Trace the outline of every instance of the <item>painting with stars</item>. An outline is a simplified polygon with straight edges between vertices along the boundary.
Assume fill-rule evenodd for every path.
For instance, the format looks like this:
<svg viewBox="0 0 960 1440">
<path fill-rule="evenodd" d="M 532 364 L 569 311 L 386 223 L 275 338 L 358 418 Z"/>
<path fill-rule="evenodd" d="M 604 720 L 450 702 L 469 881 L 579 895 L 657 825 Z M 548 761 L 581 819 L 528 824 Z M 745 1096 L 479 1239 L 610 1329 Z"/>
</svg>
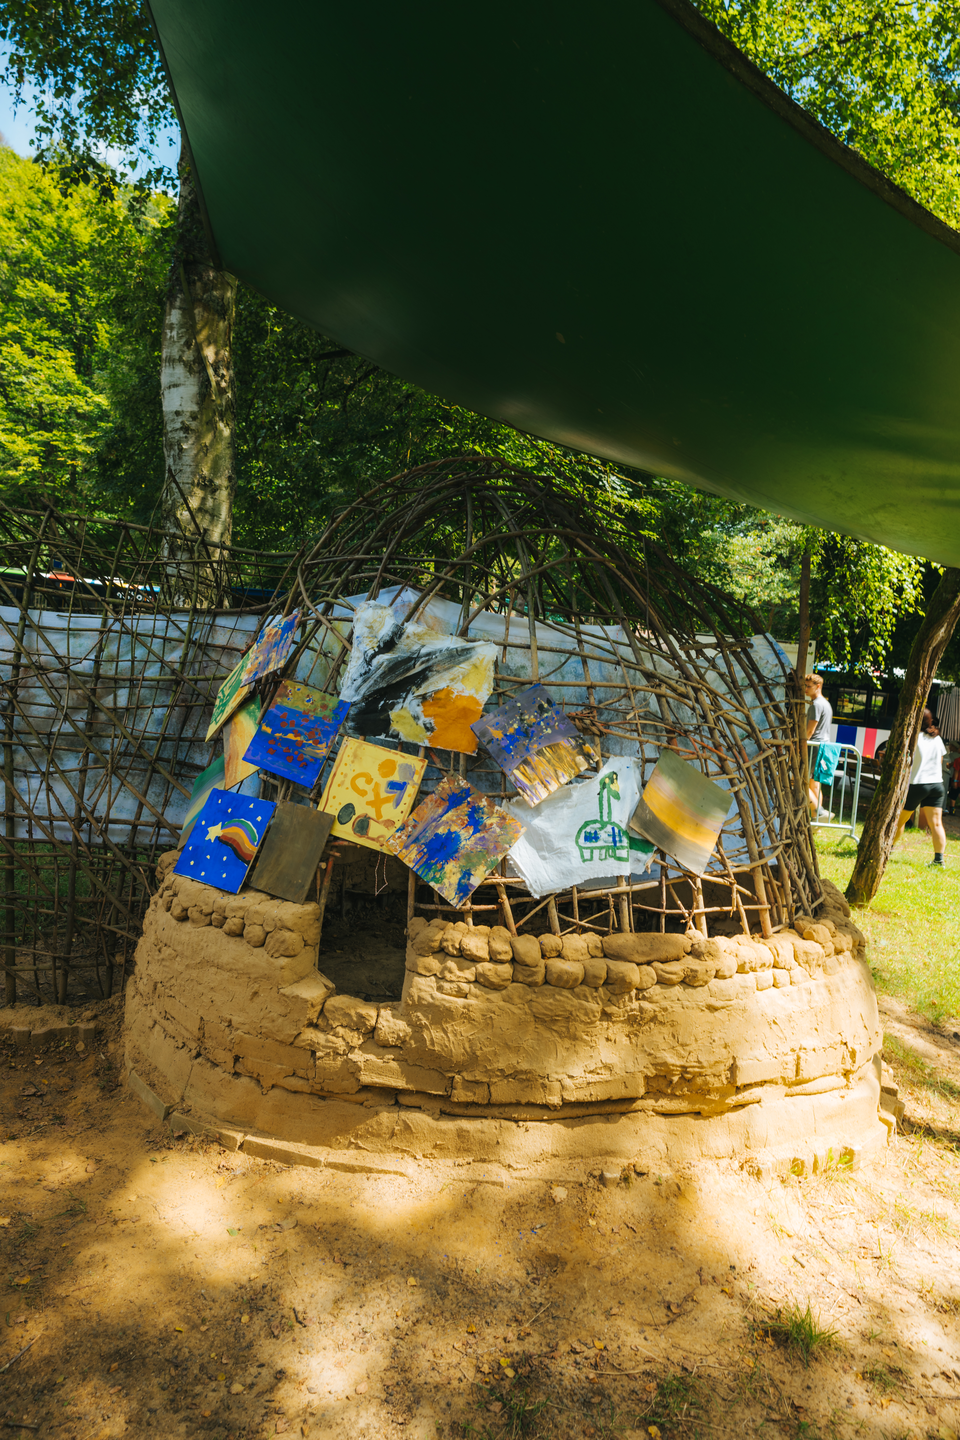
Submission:
<svg viewBox="0 0 960 1440">
<path fill-rule="evenodd" d="M 231 792 L 214 788 L 196 819 L 174 868 L 175 872 L 228 892 L 237 893 L 243 885 L 276 808 L 273 802 L 250 798 Z"/>
</svg>

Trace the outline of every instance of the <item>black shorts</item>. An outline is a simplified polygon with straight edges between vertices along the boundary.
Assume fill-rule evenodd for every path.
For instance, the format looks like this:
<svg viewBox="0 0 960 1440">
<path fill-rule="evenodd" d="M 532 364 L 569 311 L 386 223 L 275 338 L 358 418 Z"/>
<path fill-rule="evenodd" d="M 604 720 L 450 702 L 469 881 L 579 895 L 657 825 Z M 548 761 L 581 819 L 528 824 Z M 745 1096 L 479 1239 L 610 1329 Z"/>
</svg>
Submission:
<svg viewBox="0 0 960 1440">
<path fill-rule="evenodd" d="M 944 787 L 942 783 L 930 783 L 926 784 L 911 784 L 908 789 L 904 809 L 911 812 L 921 808 L 942 808 L 944 803 Z"/>
</svg>

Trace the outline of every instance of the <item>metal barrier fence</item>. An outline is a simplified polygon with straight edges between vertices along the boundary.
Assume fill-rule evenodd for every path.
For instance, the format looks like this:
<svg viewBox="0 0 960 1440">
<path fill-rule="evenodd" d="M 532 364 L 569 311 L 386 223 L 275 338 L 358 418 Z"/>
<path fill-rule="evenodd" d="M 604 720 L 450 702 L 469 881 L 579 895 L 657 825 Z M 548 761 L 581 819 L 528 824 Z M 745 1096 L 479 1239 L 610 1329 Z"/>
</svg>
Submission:
<svg viewBox="0 0 960 1440">
<path fill-rule="evenodd" d="M 856 747 L 844 744 L 839 747 L 840 753 L 832 781 L 821 783 L 821 808 L 829 814 L 829 819 L 812 818 L 811 824 L 817 828 L 833 828 L 845 832 L 854 843 L 859 844 L 856 829 L 862 770 L 862 754 Z"/>
</svg>

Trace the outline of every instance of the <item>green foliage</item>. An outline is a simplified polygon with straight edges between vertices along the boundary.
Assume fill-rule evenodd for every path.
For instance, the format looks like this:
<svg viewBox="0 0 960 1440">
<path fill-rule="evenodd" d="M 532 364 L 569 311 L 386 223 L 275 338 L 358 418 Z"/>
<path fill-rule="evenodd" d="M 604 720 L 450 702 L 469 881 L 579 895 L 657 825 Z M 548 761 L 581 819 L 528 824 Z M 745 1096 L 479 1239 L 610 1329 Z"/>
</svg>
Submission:
<svg viewBox="0 0 960 1440">
<path fill-rule="evenodd" d="M 645 491 L 657 506 L 660 533 L 686 568 L 752 607 L 777 639 L 795 641 L 799 631 L 800 562 L 806 548 L 811 552 L 811 623 L 819 660 L 854 669 L 884 668 L 898 621 L 923 606 L 923 562 L 877 545 L 819 530 L 666 480 L 656 480 Z"/>
<path fill-rule="evenodd" d="M 102 472 L 108 466 L 112 432 L 121 424 L 131 386 L 130 354 L 143 342 L 139 311 L 158 263 L 153 237 L 161 216 L 156 208 L 135 218 L 122 196 L 104 197 L 89 186 L 61 188 L 55 171 L 32 164 L 0 146 L 0 485 L 3 494 L 26 503 L 40 490 L 102 508 Z"/>
<path fill-rule="evenodd" d="M 147 7 L 134 0 L 72 0 L 68 6 L 60 0 L 0 0 L 0 38 L 10 49 L 4 78 L 19 101 L 26 86 L 33 86 L 37 138 L 48 150 L 68 152 L 75 180 L 98 180 L 113 188 L 106 152 L 148 162 L 140 181 L 146 192 L 172 177 L 171 169 L 153 158 L 158 131 L 175 122 L 170 94 Z"/>
<path fill-rule="evenodd" d="M 99 509 L 104 502 L 97 476 L 130 383 L 127 365 L 131 346 L 124 344 L 123 311 L 140 303 L 151 262 L 151 237 L 158 224 L 157 215 L 134 217 L 123 196 L 105 197 L 90 186 L 60 187 L 57 172 L 22 159 L 6 148 L 0 148 L 0 488 L 5 496 L 27 504 L 41 491 Z M 129 328 L 139 336 L 139 324 Z"/>
<path fill-rule="evenodd" d="M 960 227 L 960 3 L 956 0 L 922 0 L 885 4 L 872 0 L 707 0 L 698 0 L 698 8 L 771 78 L 837 136 L 952 227 Z"/>
</svg>

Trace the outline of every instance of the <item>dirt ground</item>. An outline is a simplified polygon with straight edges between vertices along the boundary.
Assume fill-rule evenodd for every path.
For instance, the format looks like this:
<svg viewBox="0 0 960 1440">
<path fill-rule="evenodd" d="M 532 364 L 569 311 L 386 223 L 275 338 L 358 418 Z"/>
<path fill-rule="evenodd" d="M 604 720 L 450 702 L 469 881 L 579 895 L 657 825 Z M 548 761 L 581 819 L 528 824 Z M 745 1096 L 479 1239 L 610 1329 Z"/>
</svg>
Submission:
<svg viewBox="0 0 960 1440">
<path fill-rule="evenodd" d="M 173 1138 L 118 1081 L 117 1007 L 106 1002 L 104 1039 L 93 1047 L 14 1052 L 0 1035 L 0 1228 L 5 1295 L 0 1353 L 0 1422 L 6 1435 L 95 1440 L 124 1436 L 295 1437 L 545 1437 L 643 1436 L 952 1437 L 960 1430 L 960 1042 L 892 1013 L 890 1063 L 907 1103 L 907 1134 L 860 1171 L 758 1181 L 730 1165 L 686 1175 L 629 1174 L 610 1189 L 586 1175 L 523 1176 L 400 1160 L 381 1162 L 390 1173 L 281 1168 L 191 1137 Z M 797 1345 L 808 1305 L 814 1324 L 809 1365 Z"/>
</svg>

